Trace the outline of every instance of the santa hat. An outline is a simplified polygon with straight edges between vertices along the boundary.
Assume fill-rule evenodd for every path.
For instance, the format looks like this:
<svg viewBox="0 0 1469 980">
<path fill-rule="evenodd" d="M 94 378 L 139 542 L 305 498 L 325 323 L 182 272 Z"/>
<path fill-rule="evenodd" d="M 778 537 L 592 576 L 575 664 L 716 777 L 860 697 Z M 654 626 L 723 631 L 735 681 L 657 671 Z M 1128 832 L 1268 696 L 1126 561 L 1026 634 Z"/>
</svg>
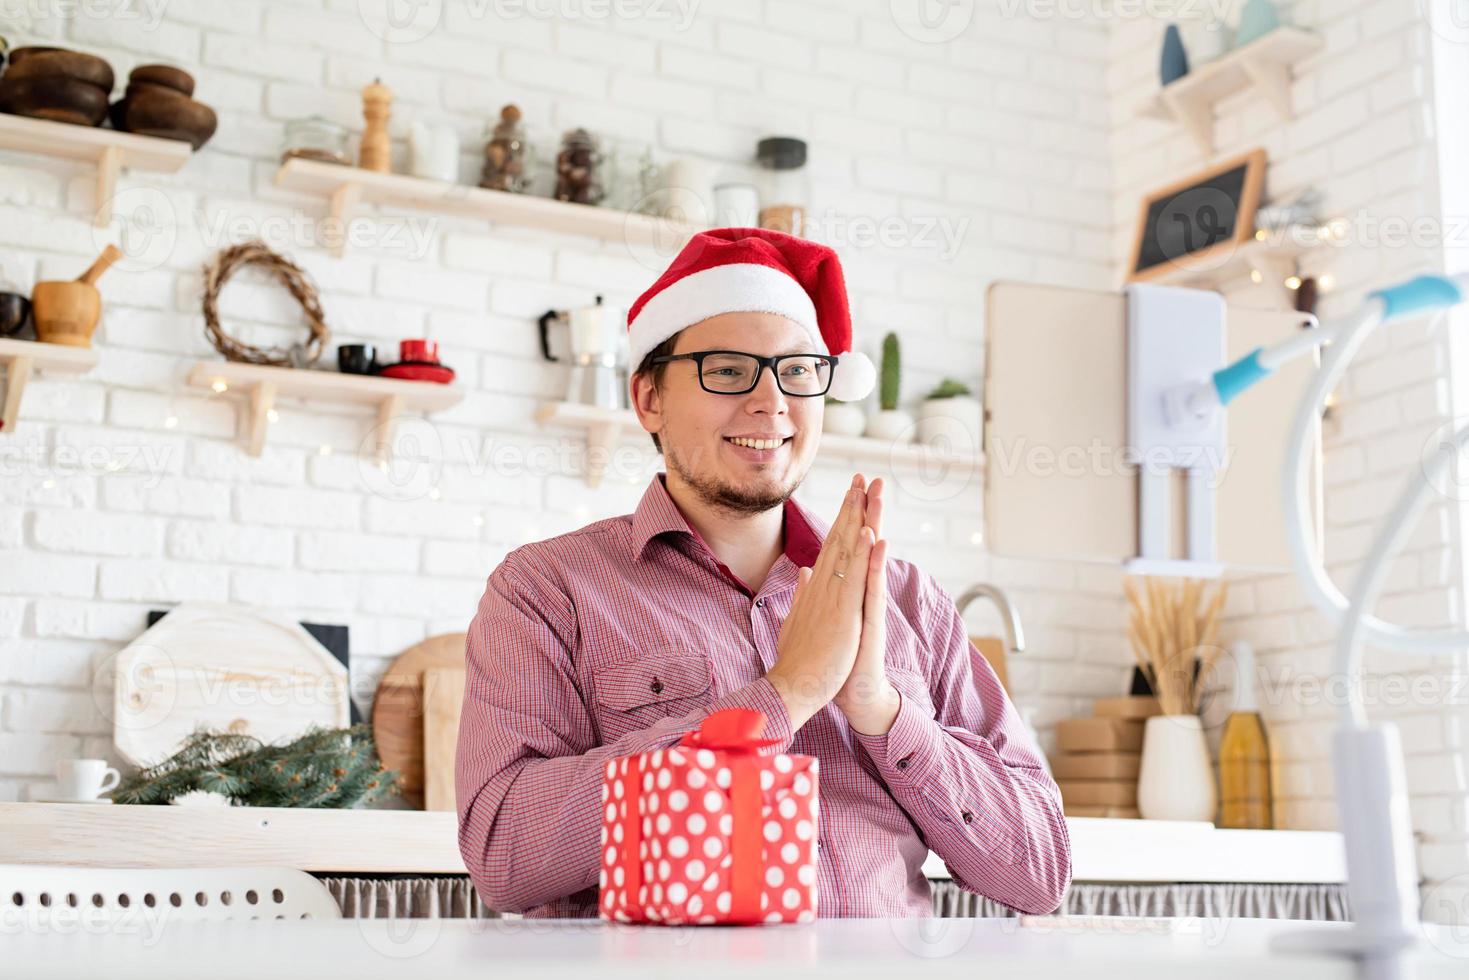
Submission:
<svg viewBox="0 0 1469 980">
<path fill-rule="evenodd" d="M 636 368 L 650 351 L 685 328 L 717 315 L 734 312 L 759 312 L 783 315 L 805 329 L 816 353 L 833 355 L 836 363 L 828 397 L 842 401 L 856 401 L 868 396 L 876 383 L 876 371 L 868 356 L 852 350 L 852 326 L 842 268 L 835 252 L 826 246 L 769 229 L 725 228 L 696 233 L 660 278 L 633 304 L 628 317 L 630 363 Z"/>
</svg>

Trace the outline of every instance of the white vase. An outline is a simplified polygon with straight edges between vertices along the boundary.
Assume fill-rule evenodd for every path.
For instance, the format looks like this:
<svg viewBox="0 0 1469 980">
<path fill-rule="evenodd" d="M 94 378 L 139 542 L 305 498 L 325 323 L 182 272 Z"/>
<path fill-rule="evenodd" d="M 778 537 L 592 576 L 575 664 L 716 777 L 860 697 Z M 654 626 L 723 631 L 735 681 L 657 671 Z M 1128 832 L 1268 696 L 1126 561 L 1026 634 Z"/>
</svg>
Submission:
<svg viewBox="0 0 1469 980">
<path fill-rule="evenodd" d="M 979 400 L 968 395 L 947 398 L 927 399 L 919 405 L 916 415 L 916 441 L 946 453 L 975 453 L 979 450 L 982 428 L 983 408 Z"/>
<path fill-rule="evenodd" d="M 1138 804 L 1142 817 L 1148 819 L 1214 822 L 1217 803 L 1217 789 L 1212 765 L 1200 718 L 1193 715 L 1164 715 L 1150 718 L 1146 721 L 1138 789 Z"/>
<path fill-rule="evenodd" d="M 411 173 L 415 176 L 452 183 L 457 181 L 459 164 L 459 141 L 457 133 L 453 127 L 447 124 L 433 124 L 420 120 L 415 120 L 410 127 Z"/>
<path fill-rule="evenodd" d="M 845 436 L 862 436 L 867 424 L 867 415 L 861 404 L 856 402 L 832 402 L 824 406 L 823 432 L 834 435 Z"/>
<path fill-rule="evenodd" d="M 1195 67 L 1213 61 L 1222 56 L 1230 50 L 1232 39 L 1226 25 L 1219 19 L 1210 16 L 1198 24 L 1192 35 L 1190 49 Z"/>
<path fill-rule="evenodd" d="M 911 442 L 916 434 L 916 427 L 912 414 L 902 409 L 895 410 L 881 410 L 873 414 L 868 421 L 865 433 L 866 437 L 901 443 Z"/>
</svg>

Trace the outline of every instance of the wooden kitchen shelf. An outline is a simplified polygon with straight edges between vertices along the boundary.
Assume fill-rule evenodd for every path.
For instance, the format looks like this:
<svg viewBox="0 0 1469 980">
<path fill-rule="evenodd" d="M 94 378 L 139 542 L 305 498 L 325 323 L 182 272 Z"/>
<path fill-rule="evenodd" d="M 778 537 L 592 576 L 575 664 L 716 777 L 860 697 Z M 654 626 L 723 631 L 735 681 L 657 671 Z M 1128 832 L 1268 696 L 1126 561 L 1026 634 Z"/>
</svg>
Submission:
<svg viewBox="0 0 1469 980">
<path fill-rule="evenodd" d="M 457 217 L 478 217 L 500 224 L 526 227 L 642 246 L 654 245 L 673 253 L 701 228 L 641 214 L 398 174 L 382 174 L 352 166 L 295 158 L 286 161 L 276 174 L 276 186 L 318 196 L 330 201 L 330 215 L 344 227 L 361 205 L 374 204 L 409 207 Z M 345 234 L 333 253 L 339 256 L 345 253 Z"/>
<path fill-rule="evenodd" d="M 25 390 L 35 371 L 39 370 L 57 373 L 81 374 L 91 370 L 98 362 L 97 350 L 48 343 L 0 338 L 0 366 L 4 366 L 6 383 L 3 399 L 0 403 L 0 434 L 7 434 L 15 430 Z"/>
<path fill-rule="evenodd" d="M 364 809 L 347 810 L 237 807 L 0 803 L 0 863 L 117 867 L 276 866 L 315 872 L 465 874 L 457 843 L 457 816 L 454 812 Z M 1067 817 L 1073 852 L 1073 877 L 1077 882 L 1154 882 L 1341 883 L 1347 881 L 1342 837 L 1335 832 L 1220 830 L 1207 823 Z M 942 860 L 931 852 L 923 869 L 930 878 L 949 878 Z"/>
<path fill-rule="evenodd" d="M 592 488 L 599 487 L 605 475 L 605 464 L 623 437 L 646 438 L 646 433 L 631 410 L 612 410 L 568 402 L 552 402 L 542 405 L 536 417 L 543 425 L 586 430 L 588 443 L 587 483 Z M 950 466 L 976 470 L 984 464 L 982 455 L 942 453 L 923 445 L 912 443 L 896 443 L 889 440 L 841 436 L 823 433 L 820 438 L 820 454 L 825 457 L 838 457 L 900 469 Z"/>
<path fill-rule="evenodd" d="M 97 179 L 95 225 L 100 228 L 110 225 L 118 177 L 123 168 L 168 173 L 179 171 L 192 157 L 192 146 L 186 142 L 0 113 L 0 150 L 11 150 L 65 159 L 95 162 L 97 169 Z"/>
<path fill-rule="evenodd" d="M 378 413 L 376 457 L 385 462 L 391 452 L 395 422 L 400 413 L 415 411 L 426 413 L 443 410 L 458 404 L 465 397 L 457 387 L 434 383 L 306 369 L 297 369 L 223 361 L 203 361 L 196 364 L 188 379 L 191 386 L 209 389 L 221 395 L 245 395 L 248 401 L 246 447 L 251 456 L 261 455 L 268 430 L 270 412 L 278 396 L 293 397 L 311 401 L 376 406 Z"/>
<path fill-rule="evenodd" d="M 1139 114 L 1144 117 L 1176 122 L 1184 127 L 1204 154 L 1214 153 L 1214 121 L 1216 104 L 1230 96 L 1253 87 L 1270 104 L 1282 121 L 1289 121 L 1295 116 L 1291 92 L 1292 66 L 1324 48 L 1325 41 L 1319 34 L 1292 27 L 1280 27 L 1245 46 L 1195 68 L 1188 74 L 1163 88 L 1140 108 Z"/>
</svg>

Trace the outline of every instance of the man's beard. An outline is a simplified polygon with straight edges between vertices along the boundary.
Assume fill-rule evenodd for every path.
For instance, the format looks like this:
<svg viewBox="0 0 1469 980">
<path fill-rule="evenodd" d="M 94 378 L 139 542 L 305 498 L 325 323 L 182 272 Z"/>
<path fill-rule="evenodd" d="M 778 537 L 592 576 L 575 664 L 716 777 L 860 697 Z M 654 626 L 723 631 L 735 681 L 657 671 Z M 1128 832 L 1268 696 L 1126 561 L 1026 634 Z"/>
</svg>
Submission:
<svg viewBox="0 0 1469 980">
<path fill-rule="evenodd" d="M 679 454 L 669 447 L 665 447 L 665 462 L 704 502 L 734 514 L 759 514 L 781 506 L 794 494 L 799 485 L 799 480 L 784 489 L 748 488 L 735 486 L 721 480 L 698 476 L 683 464 Z"/>
</svg>

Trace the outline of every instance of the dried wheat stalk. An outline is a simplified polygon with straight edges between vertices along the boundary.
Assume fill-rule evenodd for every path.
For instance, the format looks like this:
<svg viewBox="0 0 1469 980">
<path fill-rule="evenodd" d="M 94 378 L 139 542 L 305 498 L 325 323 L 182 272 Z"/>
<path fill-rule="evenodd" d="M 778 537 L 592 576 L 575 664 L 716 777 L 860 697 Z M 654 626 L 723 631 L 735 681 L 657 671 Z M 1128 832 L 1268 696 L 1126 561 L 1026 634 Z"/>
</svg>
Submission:
<svg viewBox="0 0 1469 980">
<path fill-rule="evenodd" d="M 1196 714 L 1199 709 L 1202 682 L 1209 674 L 1220 652 L 1216 642 L 1222 609 L 1227 595 L 1227 583 L 1219 581 L 1207 603 L 1203 603 L 1207 583 L 1201 580 L 1184 580 L 1176 586 L 1156 578 L 1144 578 L 1140 589 L 1135 579 L 1124 579 L 1124 588 L 1130 607 L 1128 638 L 1130 645 L 1165 714 L 1172 715 Z"/>
</svg>

